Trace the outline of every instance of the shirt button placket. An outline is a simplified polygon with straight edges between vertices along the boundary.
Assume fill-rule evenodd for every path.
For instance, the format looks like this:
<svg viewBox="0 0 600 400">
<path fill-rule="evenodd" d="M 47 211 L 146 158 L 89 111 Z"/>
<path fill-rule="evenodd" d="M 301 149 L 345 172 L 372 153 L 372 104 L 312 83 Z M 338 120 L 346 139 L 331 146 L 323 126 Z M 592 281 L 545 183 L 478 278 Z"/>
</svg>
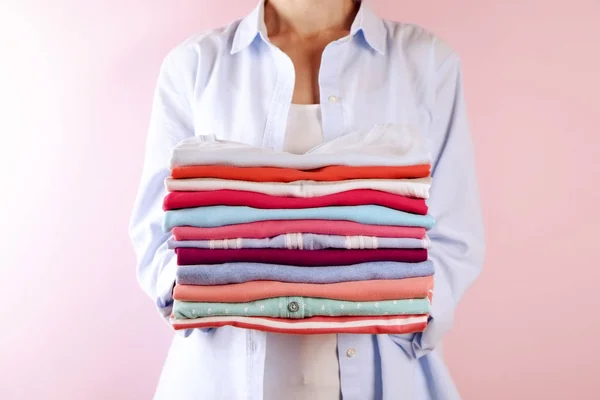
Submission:
<svg viewBox="0 0 600 400">
<path fill-rule="evenodd" d="M 283 146 L 283 136 L 285 129 L 290 104 L 293 95 L 294 81 L 294 68 L 291 59 L 283 52 L 274 46 L 270 46 L 278 72 L 279 72 L 273 96 L 267 117 L 265 128 L 265 135 L 263 139 L 263 146 L 277 150 L 281 150 Z"/>
<path fill-rule="evenodd" d="M 371 335 L 356 335 L 338 334 L 338 355 L 342 396 L 345 399 L 358 400 L 375 398 L 375 390 L 376 384 L 375 379 L 376 373 L 374 365 L 372 360 L 375 358 L 375 348 Z"/>
<path fill-rule="evenodd" d="M 322 118 L 324 141 L 329 141 L 339 136 L 343 133 L 344 127 L 342 101 L 339 91 L 340 86 L 339 81 L 339 65 L 343 56 L 344 43 L 332 43 L 328 45 L 323 53 L 321 68 L 319 74 L 322 110 Z"/>
</svg>

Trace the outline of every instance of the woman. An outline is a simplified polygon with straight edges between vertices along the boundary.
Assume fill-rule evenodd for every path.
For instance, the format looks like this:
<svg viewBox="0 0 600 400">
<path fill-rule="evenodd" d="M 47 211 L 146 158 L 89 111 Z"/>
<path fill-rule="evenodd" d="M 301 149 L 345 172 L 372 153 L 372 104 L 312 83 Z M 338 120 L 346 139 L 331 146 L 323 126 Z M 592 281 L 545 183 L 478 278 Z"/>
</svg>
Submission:
<svg viewBox="0 0 600 400">
<path fill-rule="evenodd" d="M 436 267 L 434 298 L 430 320 L 425 333 L 405 335 L 360 335 L 284 336 L 227 327 L 202 331 L 192 330 L 175 336 L 155 397 L 161 399 L 424 399 L 453 399 L 460 398 L 444 365 L 439 348 L 444 335 L 451 328 L 454 310 L 463 293 L 478 275 L 483 259 L 483 236 L 472 148 L 465 111 L 459 58 L 444 42 L 421 28 L 380 19 L 363 2 L 348 0 L 263 0 L 248 17 L 219 29 L 191 38 L 174 49 L 164 60 L 158 81 L 142 179 L 130 231 L 138 257 L 138 278 L 164 317 L 170 315 L 176 263 L 166 243 L 169 237 L 161 232 L 164 179 L 168 174 L 170 151 L 180 141 L 194 135 L 204 135 L 301 154 L 324 141 L 380 123 L 404 124 L 420 131 L 431 145 L 433 183 L 428 207 L 438 223 L 429 234 L 433 244 L 429 254 Z"/>
</svg>

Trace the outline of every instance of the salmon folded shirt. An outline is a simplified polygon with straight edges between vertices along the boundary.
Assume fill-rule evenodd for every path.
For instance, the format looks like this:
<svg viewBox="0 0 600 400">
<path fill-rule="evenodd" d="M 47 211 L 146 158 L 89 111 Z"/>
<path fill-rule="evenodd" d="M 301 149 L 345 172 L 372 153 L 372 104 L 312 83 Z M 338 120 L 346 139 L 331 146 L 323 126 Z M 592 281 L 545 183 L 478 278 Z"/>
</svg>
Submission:
<svg viewBox="0 0 600 400">
<path fill-rule="evenodd" d="M 297 209 L 261 209 L 239 206 L 212 206 L 166 211 L 163 228 L 166 233 L 176 226 L 214 227 L 267 220 L 297 220 L 302 219 L 311 220 L 315 219 L 328 220 L 344 220 L 367 224 L 401 226 L 416 226 L 431 229 L 435 221 L 431 215 L 418 215 L 374 205 L 364 205 L 360 206 L 344 206 Z"/>
<path fill-rule="evenodd" d="M 395 262 L 417 263 L 426 261 L 428 257 L 428 251 L 424 249 L 390 249 L 356 250 L 331 249 L 321 250 L 258 249 L 211 249 L 189 248 L 175 248 L 178 265 L 217 264 L 232 262 L 250 262 L 302 266 L 330 266 L 351 265 L 368 262 L 388 261 Z"/>
<path fill-rule="evenodd" d="M 427 325 L 428 315 L 412 315 L 408 316 L 382 316 L 370 317 L 366 316 L 356 317 L 315 317 L 300 319 L 270 318 L 262 317 L 226 316 L 208 317 L 189 319 L 176 319 L 171 317 L 170 322 L 175 330 L 198 328 L 215 328 L 227 326 L 285 334 L 331 334 L 336 333 L 359 334 L 404 334 L 420 332 L 424 331 Z"/>
<path fill-rule="evenodd" d="M 325 181 L 337 181 L 353 179 L 404 179 L 423 178 L 430 175 L 430 164 L 421 164 L 419 165 L 399 166 L 357 166 L 353 167 L 334 165 L 311 170 L 300 170 L 288 168 L 272 167 L 243 167 L 212 165 L 197 165 L 172 168 L 171 175 L 175 179 L 198 178 L 212 178 L 260 182 L 290 182 L 302 180 Z"/>
<path fill-rule="evenodd" d="M 426 228 L 416 227 L 392 226 L 362 224 L 350 221 L 320 220 L 282 220 L 280 221 L 262 221 L 240 224 L 235 224 L 218 227 L 208 228 L 185 226 L 177 226 L 172 229 L 172 234 L 175 240 L 210 240 L 244 238 L 268 238 L 290 233 L 306 233 L 348 236 L 371 236 L 380 237 L 424 239 L 426 235 Z"/>
<path fill-rule="evenodd" d="M 424 199 L 412 198 L 406 196 L 396 195 L 380 191 L 363 189 L 364 190 L 353 190 L 324 196 L 305 198 L 301 197 L 275 196 L 254 192 L 238 190 L 225 190 L 182 192 L 171 192 L 164 198 L 163 207 L 165 211 L 176 209 L 221 205 L 228 206 L 246 206 L 265 209 L 289 209 L 337 206 L 355 206 L 369 204 L 378 205 L 402 211 L 423 215 L 427 214 L 428 208 Z"/>
<path fill-rule="evenodd" d="M 377 280 L 346 282 L 326 284 L 292 283 L 272 281 L 254 281 L 237 284 L 221 285 L 176 285 L 173 294 L 175 300 L 195 302 L 242 303 L 274 297 L 295 296 L 321 298 L 359 302 L 364 301 L 373 301 L 418 298 L 423 298 L 429 295 L 434 283 L 433 276 L 392 280 Z"/>
</svg>

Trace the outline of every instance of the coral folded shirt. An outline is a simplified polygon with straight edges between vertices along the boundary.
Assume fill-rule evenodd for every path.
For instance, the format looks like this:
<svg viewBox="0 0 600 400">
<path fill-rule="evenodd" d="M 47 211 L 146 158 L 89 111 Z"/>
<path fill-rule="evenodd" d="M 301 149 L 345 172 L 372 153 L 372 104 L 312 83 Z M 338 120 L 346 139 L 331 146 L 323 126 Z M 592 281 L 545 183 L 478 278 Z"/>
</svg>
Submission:
<svg viewBox="0 0 600 400">
<path fill-rule="evenodd" d="M 414 263 L 427 261 L 428 251 L 425 249 L 390 249 L 356 250 L 331 249 L 321 250 L 258 249 L 214 249 L 184 248 L 175 248 L 178 265 L 215 264 L 239 262 L 249 262 L 304 266 L 331 266 L 350 265 L 368 262 L 387 261 Z"/>
<path fill-rule="evenodd" d="M 210 240 L 244 238 L 268 238 L 290 233 L 307 233 L 349 236 L 364 236 L 423 239 L 426 235 L 426 229 L 421 227 L 392 226 L 363 224 L 350 221 L 320 220 L 283 220 L 279 221 L 260 221 L 248 223 L 228 225 L 219 227 L 206 228 L 186 226 L 180 226 L 172 228 L 172 233 L 175 240 Z"/>
<path fill-rule="evenodd" d="M 373 301 L 418 298 L 423 298 L 428 296 L 433 288 L 434 280 L 432 276 L 392 280 L 380 280 L 356 281 L 326 284 L 294 283 L 271 281 L 252 281 L 238 284 L 220 285 L 176 285 L 173 294 L 175 300 L 194 302 L 241 303 L 274 297 L 295 296 L 321 298 L 350 301 Z"/>
<path fill-rule="evenodd" d="M 199 165 L 176 167 L 172 169 L 171 176 L 176 179 L 197 178 L 212 178 L 260 182 L 290 182 L 302 180 L 327 181 L 336 181 L 354 179 L 395 179 L 422 178 L 430 176 L 430 164 L 421 164 L 420 165 L 398 166 L 328 166 L 312 170 L 299 170 L 290 168 L 270 167 L 244 167 L 213 165 Z"/>
<path fill-rule="evenodd" d="M 364 189 L 359 189 L 323 196 L 306 198 L 302 197 L 276 196 L 255 192 L 239 190 L 217 190 L 211 191 L 171 192 L 164 198 L 163 207 L 165 211 L 177 209 L 218 205 L 231 206 L 246 206 L 264 209 L 293 209 L 338 206 L 378 205 L 406 212 L 423 215 L 427 214 L 428 208 L 424 199 L 412 198 L 380 191 Z"/>
</svg>

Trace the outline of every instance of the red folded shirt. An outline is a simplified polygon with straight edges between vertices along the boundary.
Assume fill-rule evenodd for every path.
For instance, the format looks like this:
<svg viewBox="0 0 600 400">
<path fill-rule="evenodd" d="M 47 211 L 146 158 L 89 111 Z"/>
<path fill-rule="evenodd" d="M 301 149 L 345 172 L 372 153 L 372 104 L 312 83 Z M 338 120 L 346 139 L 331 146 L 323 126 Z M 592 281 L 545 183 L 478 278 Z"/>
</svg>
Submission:
<svg viewBox="0 0 600 400">
<path fill-rule="evenodd" d="M 361 334 L 400 334 L 421 332 L 426 330 L 428 315 L 407 315 L 402 316 L 352 317 L 315 317 L 300 319 L 292 319 L 234 316 L 208 317 L 189 319 L 169 319 L 175 330 L 195 328 L 215 328 L 225 326 L 231 326 L 268 332 L 294 334 L 325 334 L 338 333 Z"/>
<path fill-rule="evenodd" d="M 292 209 L 333 206 L 353 206 L 373 204 L 411 213 L 423 215 L 427 214 L 428 208 L 424 199 L 419 199 L 368 189 L 358 189 L 324 196 L 305 198 L 274 196 L 250 191 L 232 190 L 201 191 L 183 192 L 171 192 L 164 198 L 163 207 L 165 211 L 177 209 L 219 205 L 234 206 L 246 206 L 264 209 Z"/>
</svg>

